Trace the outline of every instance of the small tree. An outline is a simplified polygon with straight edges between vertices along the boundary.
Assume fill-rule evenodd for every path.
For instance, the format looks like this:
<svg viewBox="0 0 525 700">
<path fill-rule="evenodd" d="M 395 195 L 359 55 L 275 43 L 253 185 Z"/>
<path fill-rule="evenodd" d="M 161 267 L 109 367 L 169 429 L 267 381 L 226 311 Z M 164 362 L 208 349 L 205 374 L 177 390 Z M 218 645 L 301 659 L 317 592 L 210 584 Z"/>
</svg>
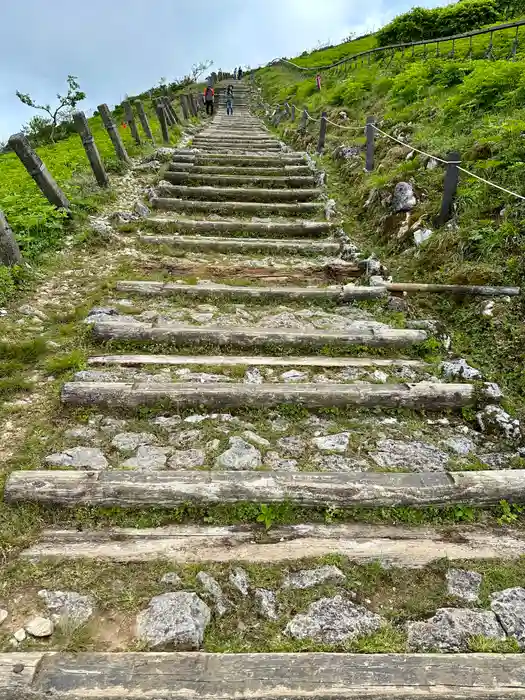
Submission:
<svg viewBox="0 0 525 700">
<path fill-rule="evenodd" d="M 191 70 L 190 77 L 193 82 L 197 82 L 199 77 L 213 65 L 213 60 L 206 60 L 201 62 L 200 62 L 193 65 Z"/>
<path fill-rule="evenodd" d="M 27 94 L 16 91 L 17 97 L 26 105 L 38 110 L 41 110 L 49 114 L 51 125 L 50 139 L 54 144 L 54 137 L 56 128 L 59 120 L 71 114 L 78 102 L 85 100 L 86 94 L 78 88 L 80 88 L 77 77 L 68 74 L 67 81 L 68 88 L 66 96 L 57 95 L 59 102 L 58 106 L 53 111 L 49 104 L 43 105 L 39 105 Z"/>
</svg>

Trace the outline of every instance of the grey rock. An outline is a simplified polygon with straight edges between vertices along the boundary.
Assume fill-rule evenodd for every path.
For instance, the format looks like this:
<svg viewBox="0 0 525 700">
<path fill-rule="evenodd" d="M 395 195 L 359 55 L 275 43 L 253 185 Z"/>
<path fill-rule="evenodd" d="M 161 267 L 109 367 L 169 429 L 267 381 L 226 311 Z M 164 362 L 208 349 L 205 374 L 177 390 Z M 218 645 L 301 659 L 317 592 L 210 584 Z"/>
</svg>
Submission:
<svg viewBox="0 0 525 700">
<path fill-rule="evenodd" d="M 171 450 L 169 448 L 146 445 L 141 445 L 138 448 L 135 456 L 124 461 L 122 466 L 126 468 L 149 471 L 163 470 L 166 465 L 167 458 Z"/>
<path fill-rule="evenodd" d="M 287 625 L 284 633 L 296 639 L 312 639 L 321 643 L 330 644 L 335 644 L 350 640 L 376 632 L 387 622 L 380 616 L 357 604 L 338 595 L 332 598 L 323 598 L 311 604 L 306 613 L 296 615 Z"/>
<path fill-rule="evenodd" d="M 492 400 L 500 400 L 503 396 L 503 392 L 497 383 L 493 382 L 485 382 L 484 385 L 484 393 L 486 397 Z"/>
<path fill-rule="evenodd" d="M 261 452 L 252 445 L 241 438 L 232 436 L 229 440 L 230 448 L 218 456 L 215 462 L 215 466 L 222 469 L 241 470 L 256 469 L 262 465 Z"/>
<path fill-rule="evenodd" d="M 9 614 L 7 610 L 0 608 L 0 625 L 3 624 L 8 617 Z"/>
<path fill-rule="evenodd" d="M 18 308 L 18 312 L 23 315 L 32 317 L 36 317 L 40 321 L 44 321 L 48 318 L 45 313 L 41 311 L 41 310 L 29 305 L 23 305 Z"/>
<path fill-rule="evenodd" d="M 293 459 L 286 459 L 281 457 L 278 452 L 270 451 L 265 454 L 264 459 L 264 464 L 272 469 L 276 470 L 285 471 L 297 471 L 297 460 Z"/>
<path fill-rule="evenodd" d="M 142 172 L 157 172 L 161 166 L 161 161 L 155 160 L 148 162 L 139 164 L 132 167 L 133 171 Z"/>
<path fill-rule="evenodd" d="M 113 447 L 120 451 L 125 452 L 133 451 L 142 445 L 153 445 L 158 442 L 157 437 L 151 433 L 144 433 L 126 432 L 115 435 L 111 443 Z"/>
<path fill-rule="evenodd" d="M 376 370 L 370 374 L 370 379 L 375 382 L 380 383 L 386 383 L 388 380 L 388 374 L 385 372 L 380 370 Z"/>
<path fill-rule="evenodd" d="M 126 420 L 121 419 L 117 419 L 109 417 L 102 419 L 100 425 L 100 429 L 106 434 L 110 435 L 119 431 L 125 428 L 127 424 Z"/>
<path fill-rule="evenodd" d="M 242 435 L 246 440 L 260 447 L 266 448 L 271 446 L 270 441 L 260 436 L 256 433 L 250 430 L 245 430 Z"/>
<path fill-rule="evenodd" d="M 283 381 L 289 383 L 302 381 L 308 378 L 308 373 L 292 369 L 281 374 L 280 377 Z"/>
<path fill-rule="evenodd" d="M 270 421 L 270 425 L 271 429 L 275 432 L 286 432 L 289 428 L 289 423 L 283 417 L 279 416 Z"/>
<path fill-rule="evenodd" d="M 194 414 L 186 417 L 184 420 L 183 422 L 193 424 L 197 424 L 202 422 L 210 418 L 210 414 Z"/>
<path fill-rule="evenodd" d="M 356 158 L 361 155 L 361 148 L 358 146 L 351 146 L 340 144 L 334 151 L 332 155 L 333 159 L 338 160 L 346 160 Z M 344 119 L 346 117 L 341 117 Z"/>
<path fill-rule="evenodd" d="M 433 334 L 437 333 L 440 327 L 439 321 L 432 319 L 413 319 L 406 321 L 406 328 L 413 329 L 426 330 Z M 443 371 L 443 364 L 441 368 Z"/>
<path fill-rule="evenodd" d="M 205 451 L 200 449 L 191 449 L 187 450 L 178 450 L 174 451 L 168 463 L 168 466 L 173 469 L 189 469 L 199 467 L 204 465 L 206 461 Z"/>
<path fill-rule="evenodd" d="M 221 617 L 227 612 L 228 606 L 226 599 L 220 586 L 216 579 L 211 576 L 204 571 L 200 571 L 196 577 L 206 591 L 214 600 L 218 616 Z"/>
<path fill-rule="evenodd" d="M 329 435 L 325 436 L 317 437 L 312 440 L 313 445 L 318 449 L 322 451 L 328 451 L 342 453 L 346 451 L 349 441 L 349 433 L 344 432 L 342 433 Z"/>
<path fill-rule="evenodd" d="M 313 569 L 308 569 L 290 573 L 285 578 L 283 584 L 284 588 L 302 589 L 307 589 L 329 581 L 346 581 L 345 575 L 338 567 L 331 565 L 326 565 Z"/>
<path fill-rule="evenodd" d="M 279 616 L 277 608 L 277 600 L 276 595 L 272 590 L 256 588 L 254 593 L 256 602 L 257 602 L 260 614 L 264 617 L 270 620 L 277 620 Z"/>
<path fill-rule="evenodd" d="M 182 581 L 179 575 L 175 572 L 168 572 L 161 577 L 160 583 L 171 586 L 182 586 Z"/>
<path fill-rule="evenodd" d="M 413 235 L 413 239 L 416 246 L 419 246 L 430 238 L 434 232 L 430 229 L 423 228 L 418 230 L 414 231 Z"/>
<path fill-rule="evenodd" d="M 440 651 L 445 652 L 467 652 L 470 638 L 474 636 L 482 636 L 490 639 L 501 640 L 505 639 L 505 634 L 494 613 L 487 611 L 475 611 L 468 609 L 442 608 L 437 610 L 435 615 L 427 621 L 409 622 L 407 626 L 408 636 L 408 646 L 411 651 L 422 652 Z"/>
<path fill-rule="evenodd" d="M 18 642 L 22 642 L 26 639 L 27 635 L 25 629 L 21 628 L 16 631 L 15 631 L 13 635 L 14 639 Z"/>
<path fill-rule="evenodd" d="M 75 439 L 88 440 L 96 438 L 98 432 L 94 429 L 86 426 L 80 426 L 68 430 L 64 433 L 65 439 Z"/>
<path fill-rule="evenodd" d="M 149 207 L 148 207 L 140 201 L 138 200 L 133 204 L 133 209 L 134 213 L 138 215 L 141 218 L 146 218 L 151 214 Z"/>
<path fill-rule="evenodd" d="M 466 601 L 471 602 L 478 602 L 479 591 L 482 581 L 482 575 L 476 572 L 458 569 L 451 569 L 446 573 L 447 587 L 448 595 L 453 595 Z"/>
<path fill-rule="evenodd" d="M 152 422 L 153 425 L 160 426 L 164 428 L 172 428 L 177 426 L 181 423 L 182 419 L 178 414 L 174 416 L 159 416 L 155 418 Z"/>
<path fill-rule="evenodd" d="M 370 454 L 370 456 L 378 466 L 385 468 L 404 468 L 415 472 L 440 471 L 444 471 L 447 465 L 449 457 L 446 453 L 431 445 L 418 441 L 406 442 L 390 439 L 383 439 L 378 441 L 377 446 L 378 451 Z"/>
<path fill-rule="evenodd" d="M 408 310 L 408 302 L 404 297 L 390 296 L 387 303 L 387 308 L 392 311 L 397 312 L 404 312 Z"/>
<path fill-rule="evenodd" d="M 442 441 L 442 445 L 458 455 L 464 456 L 475 451 L 475 443 L 468 438 L 460 436 L 451 436 Z"/>
<path fill-rule="evenodd" d="M 244 379 L 244 383 L 259 384 L 263 383 L 264 379 L 260 371 L 256 366 L 252 368 L 248 368 L 245 373 Z"/>
<path fill-rule="evenodd" d="M 306 448 L 306 443 L 304 439 L 298 436 L 289 436 L 278 439 L 277 444 L 280 450 L 286 455 L 294 457 L 300 457 L 304 452 Z"/>
<path fill-rule="evenodd" d="M 371 467 L 369 465 L 365 460 L 356 458 L 339 455 L 315 455 L 312 461 L 318 470 L 332 472 L 349 472 L 366 471 Z"/>
<path fill-rule="evenodd" d="M 83 447 L 78 446 L 67 450 L 61 453 L 57 453 L 50 455 L 45 458 L 46 463 L 56 466 L 63 466 L 73 467 L 79 469 L 98 470 L 102 470 L 108 467 L 108 462 L 101 450 L 97 448 Z"/>
<path fill-rule="evenodd" d="M 244 596 L 248 595 L 250 585 L 248 575 L 246 571 L 240 567 L 236 567 L 230 574 L 229 579 L 231 584 Z"/>
<path fill-rule="evenodd" d="M 516 639 L 521 649 L 525 649 L 525 589 L 521 587 L 514 587 L 492 594 L 491 608 L 498 618 L 503 628 L 508 635 Z"/>
<path fill-rule="evenodd" d="M 170 443 L 178 447 L 187 448 L 196 444 L 198 445 L 200 443 L 202 435 L 201 431 L 197 429 L 192 429 L 188 430 L 184 430 L 177 434 L 170 435 Z"/>
<path fill-rule="evenodd" d="M 208 607 L 195 593 L 187 592 L 169 592 L 152 598 L 147 609 L 137 615 L 136 634 L 139 640 L 148 643 L 151 648 L 160 649 L 168 647 L 180 650 L 190 650 L 199 649 L 202 644 L 205 631 L 211 619 L 211 613 Z"/>
<path fill-rule="evenodd" d="M 62 623 L 66 622 L 68 626 L 79 627 L 88 621 L 94 613 L 95 607 L 95 603 L 93 597 L 89 595 L 83 595 L 73 591 L 52 591 L 44 589 L 38 592 L 38 596 L 42 599 L 53 616 L 54 621 Z"/>
<path fill-rule="evenodd" d="M 445 361 L 440 364 L 440 368 L 444 376 L 449 379 L 454 379 L 461 378 L 469 380 L 480 379 L 482 374 L 476 369 L 470 366 L 465 359 L 461 358 L 455 360 Z"/>
<path fill-rule="evenodd" d="M 50 619 L 38 616 L 31 620 L 28 624 L 25 625 L 25 629 L 27 633 L 36 638 L 43 638 L 51 636 L 54 631 L 54 623 Z"/>
<path fill-rule="evenodd" d="M 521 436 L 521 429 L 519 419 L 514 419 L 505 411 L 499 406 L 491 404 L 486 406 L 482 411 L 478 412 L 476 416 L 479 427 L 484 432 L 489 432 L 502 434 L 506 439 L 513 440 L 518 440 Z"/>
<path fill-rule="evenodd" d="M 490 468 L 496 470 L 501 469 L 505 469 L 510 467 L 509 463 L 513 457 L 519 457 L 519 453 L 485 453 L 479 455 L 479 460 Z"/>
<path fill-rule="evenodd" d="M 406 211 L 411 211 L 415 206 L 417 202 L 412 185 L 406 182 L 399 182 L 395 187 L 392 197 L 391 206 L 394 213 Z"/>
</svg>

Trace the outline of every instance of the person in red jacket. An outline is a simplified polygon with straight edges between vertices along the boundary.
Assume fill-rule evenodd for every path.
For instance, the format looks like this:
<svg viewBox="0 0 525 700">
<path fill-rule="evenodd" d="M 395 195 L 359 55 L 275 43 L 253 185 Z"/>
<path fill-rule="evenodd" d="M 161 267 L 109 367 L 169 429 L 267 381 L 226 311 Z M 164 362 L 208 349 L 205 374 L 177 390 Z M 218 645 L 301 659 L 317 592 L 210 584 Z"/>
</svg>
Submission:
<svg viewBox="0 0 525 700">
<path fill-rule="evenodd" d="M 209 84 L 204 91 L 204 97 L 206 108 L 206 113 L 213 115 L 214 109 L 214 88 Z"/>
</svg>

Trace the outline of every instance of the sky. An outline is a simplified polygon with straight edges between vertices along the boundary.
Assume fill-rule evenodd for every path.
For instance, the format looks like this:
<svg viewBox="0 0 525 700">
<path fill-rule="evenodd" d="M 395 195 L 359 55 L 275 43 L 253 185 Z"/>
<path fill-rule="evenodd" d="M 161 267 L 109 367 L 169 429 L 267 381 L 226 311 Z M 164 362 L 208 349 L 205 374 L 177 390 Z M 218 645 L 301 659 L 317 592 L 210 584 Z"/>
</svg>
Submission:
<svg viewBox="0 0 525 700">
<path fill-rule="evenodd" d="M 194 63 L 207 59 L 214 60 L 214 69 L 232 70 L 235 65 L 258 66 L 280 56 L 292 57 L 313 48 L 320 42 L 338 43 L 352 32 L 360 34 L 380 27 L 394 16 L 411 8 L 415 0 L 369 0 L 363 6 L 363 0 L 148 0 L 125 0 L 121 2 L 101 0 L 73 3 L 69 0 L 2 0 L 1 20 L 3 26 L 0 65 L 0 140 L 5 140 L 33 116 L 35 111 L 21 103 L 16 96 L 16 90 L 29 94 L 39 103 L 55 102 L 56 92 L 64 92 L 67 74 L 76 75 L 87 98 L 78 107 L 87 111 L 102 103 L 117 104 L 128 94 L 138 94 L 157 84 L 164 76 L 169 82 L 188 73 Z M 446 4 L 446 0 L 424 0 L 418 4 L 428 7 Z"/>
</svg>

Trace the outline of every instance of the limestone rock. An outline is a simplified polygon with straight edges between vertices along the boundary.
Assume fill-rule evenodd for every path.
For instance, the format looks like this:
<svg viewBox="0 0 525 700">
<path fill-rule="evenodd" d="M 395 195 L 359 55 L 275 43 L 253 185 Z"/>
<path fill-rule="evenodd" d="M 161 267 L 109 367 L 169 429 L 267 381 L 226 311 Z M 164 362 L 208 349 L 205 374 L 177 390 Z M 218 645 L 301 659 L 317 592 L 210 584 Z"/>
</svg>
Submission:
<svg viewBox="0 0 525 700">
<path fill-rule="evenodd" d="M 240 567 L 236 567 L 231 573 L 229 577 L 230 583 L 244 596 L 248 595 L 250 585 L 248 575 L 246 571 Z"/>
<path fill-rule="evenodd" d="M 226 599 L 220 586 L 216 579 L 211 576 L 204 571 L 200 571 L 196 577 L 206 591 L 214 600 L 216 607 L 216 611 L 219 617 L 221 617 L 226 613 L 228 606 Z"/>
<path fill-rule="evenodd" d="M 76 628 L 87 622 L 94 613 L 95 605 L 94 599 L 89 595 L 83 595 L 73 591 L 52 591 L 44 589 L 38 592 L 38 596 L 43 599 L 55 622 L 65 623 Z"/>
<path fill-rule="evenodd" d="M 313 569 L 308 569 L 290 573 L 286 576 L 283 583 L 283 587 L 304 590 L 319 585 L 328 581 L 337 581 L 341 582 L 347 579 L 344 574 L 338 567 L 331 565 L 326 565 Z"/>
<path fill-rule="evenodd" d="M 498 618 L 503 628 L 508 635 L 516 639 L 521 649 L 525 649 L 525 589 L 521 587 L 514 587 L 492 594 L 491 608 Z"/>
<path fill-rule="evenodd" d="M 144 433 L 126 432 L 115 435 L 111 443 L 113 447 L 120 451 L 125 452 L 133 451 L 142 445 L 149 445 L 156 444 L 158 441 L 156 436 L 151 433 Z"/>
<path fill-rule="evenodd" d="M 244 379 L 244 383 L 259 384 L 263 383 L 264 379 L 260 371 L 256 366 L 252 368 L 248 368 L 245 373 Z"/>
<path fill-rule="evenodd" d="M 160 470 L 165 468 L 168 455 L 170 452 L 169 448 L 159 447 L 148 445 L 141 445 L 137 450 L 136 455 L 124 461 L 122 466 L 126 468 L 149 471 L 153 471 Z"/>
<path fill-rule="evenodd" d="M 105 417 L 100 423 L 100 429 L 106 434 L 110 435 L 124 429 L 126 427 L 127 423 L 124 419 L 117 419 L 109 417 Z"/>
<path fill-rule="evenodd" d="M 182 420 L 181 416 L 176 415 L 174 416 L 159 416 L 152 420 L 152 424 L 158 426 L 169 429 L 178 426 Z"/>
<path fill-rule="evenodd" d="M 349 457 L 336 454 L 337 455 L 318 455 L 314 456 L 312 461 L 318 470 L 332 472 L 348 472 L 365 471 L 369 469 L 368 463 L 364 460 L 353 457 Z"/>
<path fill-rule="evenodd" d="M 447 587 L 448 595 L 453 595 L 466 601 L 471 602 L 478 602 L 479 590 L 482 580 L 482 575 L 476 572 L 472 571 L 457 569 L 451 569 L 446 573 Z"/>
<path fill-rule="evenodd" d="M 277 620 L 279 616 L 277 609 L 277 600 L 276 595 L 272 590 L 256 588 L 254 593 L 258 606 L 260 615 L 270 620 Z"/>
<path fill-rule="evenodd" d="M 304 452 L 306 448 L 306 443 L 304 439 L 298 436 L 290 436 L 281 438 L 276 442 L 280 450 L 286 455 L 294 457 L 300 457 Z"/>
<path fill-rule="evenodd" d="M 25 629 L 21 628 L 16 631 L 15 631 L 13 635 L 14 639 L 18 642 L 22 642 L 26 639 L 27 635 Z"/>
<path fill-rule="evenodd" d="M 215 466 L 222 469 L 241 470 L 256 469 L 262 465 L 261 452 L 252 445 L 241 438 L 232 436 L 229 440 L 230 448 L 217 457 L 215 462 Z"/>
<path fill-rule="evenodd" d="M 417 202 L 412 185 L 406 182 L 398 182 L 394 189 L 391 204 L 394 213 L 411 211 L 415 206 Z"/>
<path fill-rule="evenodd" d="M 148 643 L 152 649 L 174 648 L 178 650 L 192 650 L 199 649 L 202 643 L 205 631 L 211 619 L 211 613 L 208 607 L 195 593 L 187 592 L 169 592 L 155 597 L 150 600 L 148 608 L 137 615 L 136 634 L 139 640 Z"/>
<path fill-rule="evenodd" d="M 202 435 L 201 431 L 197 429 L 193 429 L 189 430 L 184 430 L 177 434 L 170 435 L 170 442 L 177 447 L 182 448 L 187 448 L 194 445 L 199 443 L 201 439 Z"/>
<path fill-rule="evenodd" d="M 162 585 L 163 584 L 171 586 L 182 586 L 182 581 L 179 575 L 175 572 L 168 572 L 163 575 L 160 581 Z"/>
<path fill-rule="evenodd" d="M 80 426 L 67 430 L 64 434 L 65 439 L 86 440 L 91 440 L 97 437 L 97 432 L 95 429 L 85 426 Z"/>
<path fill-rule="evenodd" d="M 521 436 L 521 429 L 519 419 L 514 419 L 505 411 L 499 406 L 491 404 L 485 407 L 482 411 L 478 412 L 476 416 L 479 427 L 484 432 L 490 432 L 502 434 L 506 439 L 513 440 L 518 440 Z"/>
<path fill-rule="evenodd" d="M 266 448 L 271 446 L 270 441 L 260 436 L 256 433 L 250 430 L 247 430 L 243 432 L 242 436 L 249 442 L 260 447 Z"/>
<path fill-rule="evenodd" d="M 475 451 L 475 443 L 468 438 L 461 436 L 452 436 L 443 440 L 441 444 L 445 447 L 449 449 L 456 454 L 461 456 L 465 456 Z"/>
<path fill-rule="evenodd" d="M 285 471 L 297 471 L 297 460 L 293 459 L 286 459 L 281 457 L 278 452 L 270 451 L 265 454 L 264 459 L 264 464 L 272 469 L 276 470 Z"/>
<path fill-rule="evenodd" d="M 444 376 L 449 379 L 456 379 L 460 378 L 470 380 L 481 379 L 481 373 L 476 369 L 470 366 L 464 358 L 447 361 L 441 363 L 440 368 Z"/>
<path fill-rule="evenodd" d="M 168 467 L 172 469 L 191 469 L 205 465 L 206 459 L 205 451 L 200 449 L 190 449 L 188 450 L 178 450 L 174 451 L 168 463 Z"/>
<path fill-rule="evenodd" d="M 335 644 L 350 640 L 376 632 L 385 624 L 385 620 L 380 616 L 357 604 L 338 595 L 332 598 L 323 598 L 311 604 L 306 613 L 296 615 L 288 624 L 284 633 L 296 639 L 304 639 L 308 638 L 321 643 L 330 644 Z"/>
<path fill-rule="evenodd" d="M 489 639 L 500 640 L 505 639 L 505 634 L 494 613 L 487 611 L 475 611 L 468 609 L 442 608 L 437 610 L 435 615 L 427 621 L 409 622 L 407 626 L 408 636 L 408 646 L 411 651 L 422 652 L 440 651 L 445 652 L 468 652 L 468 644 L 471 637 L 480 635 Z"/>
<path fill-rule="evenodd" d="M 390 468 L 404 468 L 416 472 L 439 471 L 444 471 L 447 465 L 449 457 L 446 453 L 431 445 L 419 441 L 405 442 L 399 440 L 387 439 L 378 440 L 377 447 L 377 452 L 370 453 L 370 457 L 375 461 L 378 466 Z"/>
<path fill-rule="evenodd" d="M 32 619 L 25 627 L 26 632 L 32 636 L 36 638 L 43 638 L 48 637 L 52 635 L 54 630 L 54 623 L 49 619 L 39 616 Z"/>
<path fill-rule="evenodd" d="M 433 232 L 431 229 L 419 229 L 413 232 L 413 236 L 414 242 L 416 246 L 419 246 L 426 241 L 432 236 Z"/>
<path fill-rule="evenodd" d="M 45 458 L 46 462 L 54 466 L 69 467 L 73 467 L 77 469 L 100 470 L 104 469 L 108 467 L 108 462 L 101 450 L 97 448 L 83 447 L 78 447 L 68 449 L 61 453 L 57 453 L 50 455 Z"/>
<path fill-rule="evenodd" d="M 287 383 L 298 382 L 303 381 L 308 378 L 308 373 L 292 369 L 281 374 L 280 376 L 283 381 Z"/>
<path fill-rule="evenodd" d="M 349 440 L 349 433 L 343 432 L 344 433 L 335 434 L 314 438 L 312 441 L 313 445 L 322 451 L 327 451 L 341 453 L 345 452 L 348 446 Z"/>
<path fill-rule="evenodd" d="M 138 199 L 133 205 L 133 209 L 134 213 L 138 215 L 141 218 L 147 218 L 151 213 L 149 208 Z"/>
</svg>

